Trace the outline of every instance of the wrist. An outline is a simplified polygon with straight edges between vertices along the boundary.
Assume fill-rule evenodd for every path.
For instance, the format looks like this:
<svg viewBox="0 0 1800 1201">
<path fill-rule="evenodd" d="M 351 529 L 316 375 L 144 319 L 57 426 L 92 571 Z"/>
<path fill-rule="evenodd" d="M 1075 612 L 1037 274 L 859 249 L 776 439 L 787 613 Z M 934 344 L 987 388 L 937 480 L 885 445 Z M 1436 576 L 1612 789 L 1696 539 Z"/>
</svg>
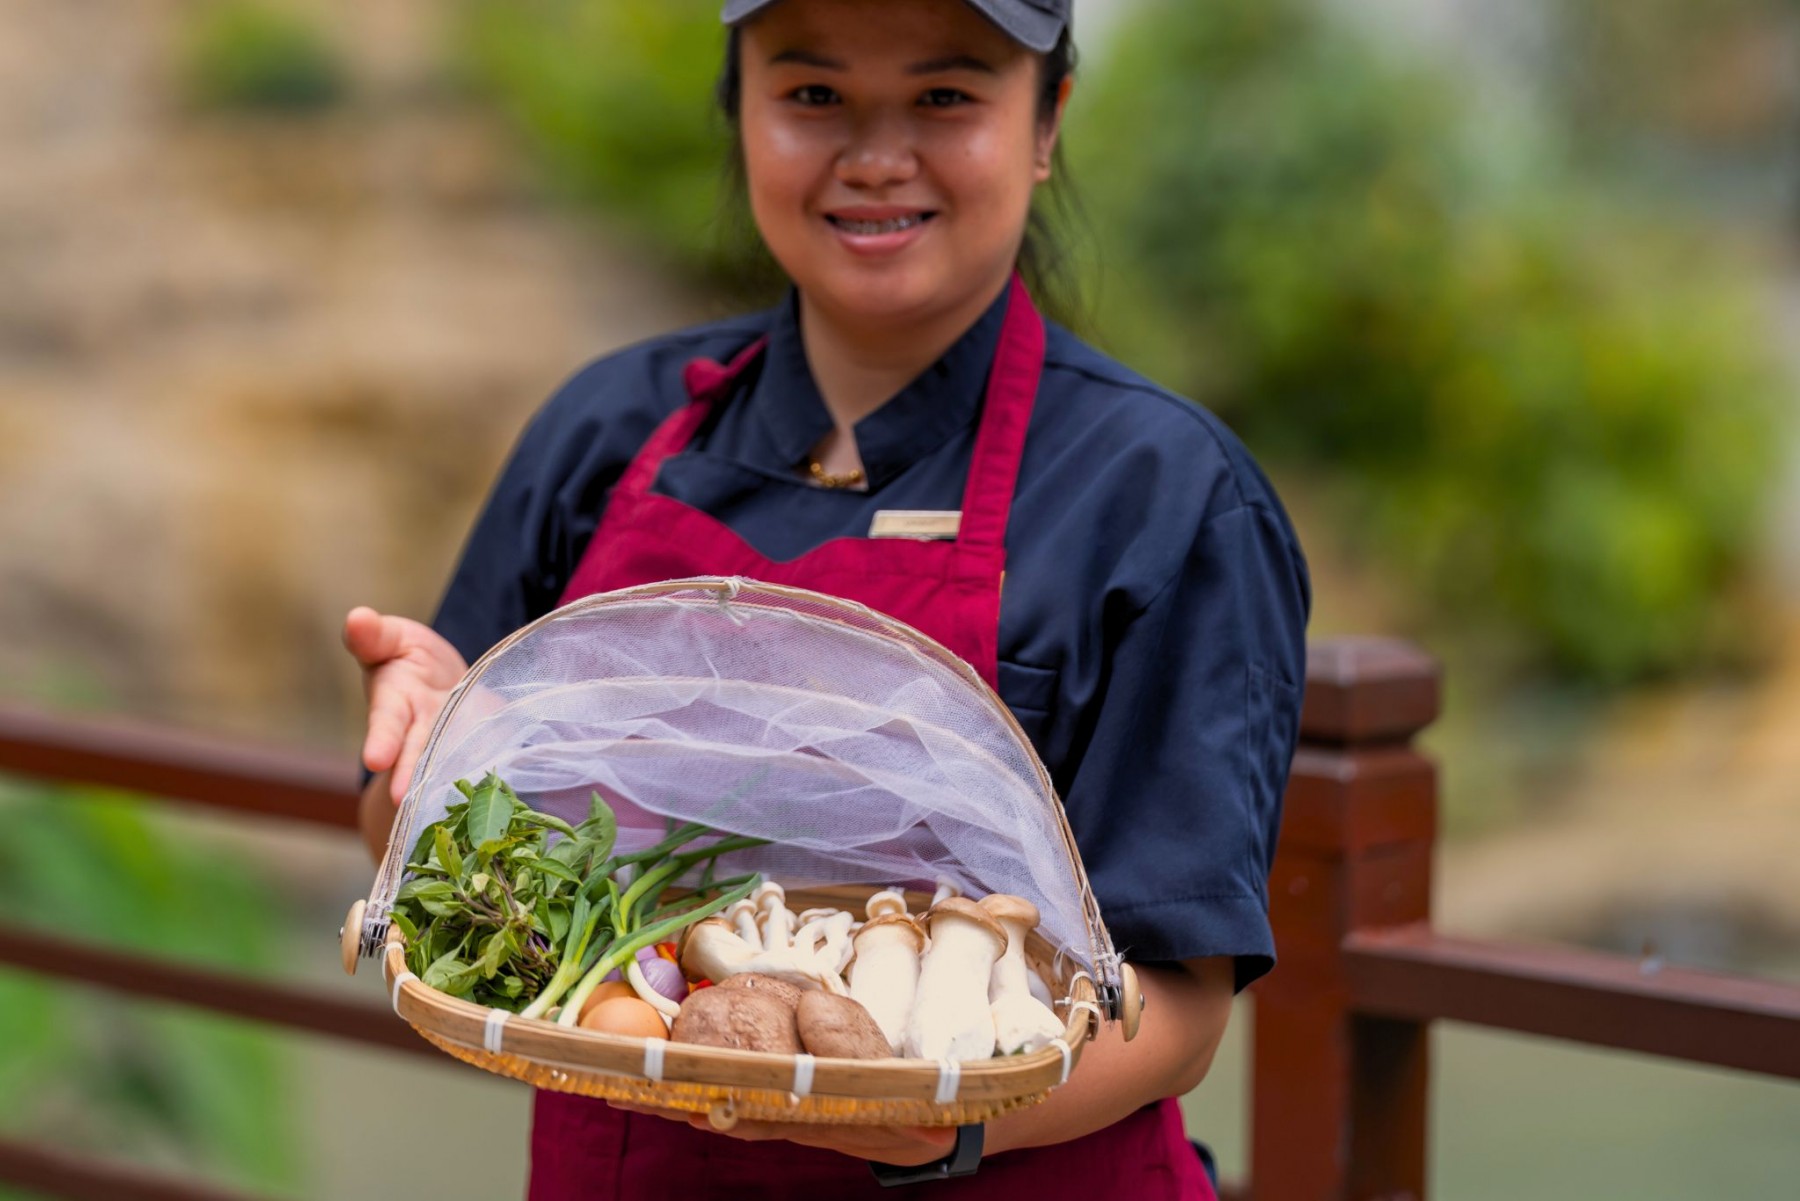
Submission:
<svg viewBox="0 0 1800 1201">
<path fill-rule="evenodd" d="M 870 1167 L 877 1181 L 884 1187 L 894 1187 L 973 1175 L 979 1166 L 984 1152 L 984 1127 L 980 1124 L 957 1127 L 957 1138 L 949 1153 L 937 1160 L 913 1168 L 870 1161 Z"/>
</svg>

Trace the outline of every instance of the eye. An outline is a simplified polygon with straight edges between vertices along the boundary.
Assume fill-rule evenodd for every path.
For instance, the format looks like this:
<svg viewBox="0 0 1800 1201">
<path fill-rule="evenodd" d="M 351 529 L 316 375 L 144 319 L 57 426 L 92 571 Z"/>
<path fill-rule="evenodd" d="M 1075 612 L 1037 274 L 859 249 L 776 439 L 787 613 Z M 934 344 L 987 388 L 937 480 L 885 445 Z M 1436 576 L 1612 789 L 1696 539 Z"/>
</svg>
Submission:
<svg viewBox="0 0 1800 1201">
<path fill-rule="evenodd" d="M 830 87 L 820 84 L 808 84 L 795 89 L 790 94 L 790 98 L 800 105 L 808 107 L 822 107 L 838 102 L 838 94 Z"/>
<path fill-rule="evenodd" d="M 972 98 L 966 93 L 948 86 L 929 89 L 920 99 L 921 106 L 935 108 L 947 108 L 957 106 L 971 102 Z"/>
</svg>

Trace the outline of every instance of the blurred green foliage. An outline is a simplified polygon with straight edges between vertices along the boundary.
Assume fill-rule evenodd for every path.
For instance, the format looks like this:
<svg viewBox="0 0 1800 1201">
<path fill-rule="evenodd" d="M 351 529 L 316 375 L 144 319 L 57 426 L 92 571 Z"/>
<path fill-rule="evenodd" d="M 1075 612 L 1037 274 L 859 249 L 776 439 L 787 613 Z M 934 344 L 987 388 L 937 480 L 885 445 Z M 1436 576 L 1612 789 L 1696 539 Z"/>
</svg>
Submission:
<svg viewBox="0 0 1800 1201">
<path fill-rule="evenodd" d="M 1074 139 L 1110 278 L 1101 305 L 1107 339 L 1135 364 L 1218 410 L 1275 466 L 1318 482 L 1348 537 L 1408 582 L 1443 630 L 1503 647 L 1508 664 L 1611 684 L 1706 661 L 1731 648 L 1730 590 L 1743 578 L 1778 458 L 1777 390 L 1746 281 L 1727 266 L 1732 248 L 1698 237 L 1692 224 L 1642 210 L 1560 165 L 1543 130 L 1515 130 L 1485 114 L 1445 66 L 1395 62 L 1306 0 L 1147 3 L 1088 85 Z"/>
<path fill-rule="evenodd" d="M 714 0 L 660 0 L 656 3 L 599 4 L 578 0 L 461 0 L 457 54 L 467 74 L 495 100 L 527 138 L 557 184 L 579 200 L 598 205 L 676 267 L 715 282 L 735 280 L 747 271 L 745 248 L 721 217 L 720 182 L 729 144 L 724 120 L 714 113 L 713 90 L 726 44 Z"/>
<path fill-rule="evenodd" d="M 1740 648 L 1744 611 L 1722 602 L 1741 584 L 1783 443 L 1755 300 L 1730 248 L 1692 222 L 1635 207 L 1560 147 L 1543 109 L 1491 113 L 1455 65 L 1373 42 L 1310 0 L 1142 0 L 1081 82 L 1067 134 L 1075 175 L 1105 269 L 1084 304 L 1105 344 L 1134 366 L 1221 412 L 1285 479 L 1300 479 L 1342 523 L 1331 534 L 1398 579 L 1442 635 L 1482 646 L 1485 660 L 1583 683 L 1613 684 L 1714 661 Z M 701 278 L 733 283 L 741 257 L 717 226 L 725 140 L 710 98 L 722 41 L 713 0 L 603 6 L 572 0 L 466 0 L 465 57 L 564 182 Z"/>
<path fill-rule="evenodd" d="M 289 1103 L 292 1084 L 276 1039 L 256 1028 L 172 1007 L 126 1002 L 98 991 L 53 985 L 40 977 L 3 972 L 0 981 L 0 1104 L 8 1136 L 215 1174 L 243 1184 L 273 1188 L 291 1184 L 299 1173 Z M 93 793 L 0 788 L 0 904 L 13 920 L 62 937 L 209 966 L 268 971 L 275 966 L 278 909 L 254 866 L 173 836 L 145 813 L 143 803 Z"/>
<path fill-rule="evenodd" d="M 310 112 L 330 107 L 343 99 L 347 89 L 346 74 L 335 52 L 313 21 L 301 16 L 298 11 L 261 0 L 209 0 L 195 9 L 183 36 L 182 83 L 190 99 L 204 108 L 284 112 Z"/>
</svg>

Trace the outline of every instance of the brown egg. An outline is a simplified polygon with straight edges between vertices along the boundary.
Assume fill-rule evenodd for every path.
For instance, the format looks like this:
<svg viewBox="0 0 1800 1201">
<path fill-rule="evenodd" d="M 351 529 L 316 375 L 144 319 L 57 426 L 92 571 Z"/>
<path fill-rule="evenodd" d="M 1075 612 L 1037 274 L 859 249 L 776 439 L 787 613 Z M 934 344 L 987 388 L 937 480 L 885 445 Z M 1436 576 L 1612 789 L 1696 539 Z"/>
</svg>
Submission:
<svg viewBox="0 0 1800 1201">
<path fill-rule="evenodd" d="M 595 1007 L 603 1001 L 614 998 L 625 997 L 636 998 L 636 993 L 629 983 L 622 981 L 613 981 L 598 985 L 584 1002 L 581 1011 L 581 1019 L 585 1020 Z"/>
<path fill-rule="evenodd" d="M 650 1005 L 634 996 L 614 996 L 595 1006 L 581 1019 L 580 1024 L 583 1029 L 612 1034 L 646 1038 L 668 1038 L 668 1029 L 658 1012 Z"/>
</svg>

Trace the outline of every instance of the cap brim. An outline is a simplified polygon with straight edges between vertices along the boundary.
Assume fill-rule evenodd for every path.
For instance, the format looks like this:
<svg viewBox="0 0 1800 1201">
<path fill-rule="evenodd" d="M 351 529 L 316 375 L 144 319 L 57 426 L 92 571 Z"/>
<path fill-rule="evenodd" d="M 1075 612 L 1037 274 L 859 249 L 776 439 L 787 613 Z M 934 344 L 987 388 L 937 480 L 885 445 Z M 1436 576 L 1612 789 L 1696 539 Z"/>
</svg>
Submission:
<svg viewBox="0 0 1800 1201">
<path fill-rule="evenodd" d="M 722 13 L 722 21 L 728 24 L 736 24 L 752 16 L 776 2 L 776 0 L 726 0 Z"/>
<path fill-rule="evenodd" d="M 1067 18 L 1016 0 L 965 0 L 974 8 L 1014 40 L 1039 53 L 1047 53 L 1054 49 L 1065 28 Z M 725 0 L 721 19 L 728 24 L 738 24 L 774 4 L 778 0 Z"/>
<path fill-rule="evenodd" d="M 1066 18 L 1018 0 L 965 0 L 969 5 L 980 12 L 1012 38 L 1037 53 L 1046 54 L 1055 48 L 1066 26 Z"/>
</svg>

